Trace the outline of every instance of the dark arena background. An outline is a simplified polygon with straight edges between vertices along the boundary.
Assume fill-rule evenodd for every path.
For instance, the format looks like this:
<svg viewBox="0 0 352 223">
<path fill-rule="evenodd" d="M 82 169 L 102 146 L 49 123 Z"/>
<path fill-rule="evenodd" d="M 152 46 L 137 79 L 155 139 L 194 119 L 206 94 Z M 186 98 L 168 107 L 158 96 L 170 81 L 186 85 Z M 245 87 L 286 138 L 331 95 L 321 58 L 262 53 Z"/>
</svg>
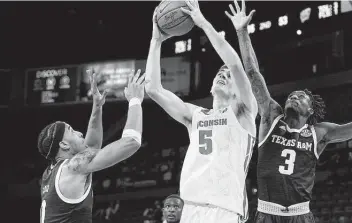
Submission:
<svg viewBox="0 0 352 223">
<path fill-rule="evenodd" d="M 0 2 L 0 97 L 2 160 L 1 177 L 5 190 L 1 222 L 39 222 L 40 196 L 40 178 L 47 164 L 37 150 L 37 138 L 40 131 L 46 124 L 56 120 L 66 121 L 79 131 L 86 132 L 92 105 L 86 68 L 93 66 L 105 73 L 106 81 L 99 87 L 113 89 L 107 98 L 103 113 L 104 139 L 103 146 L 119 138 L 124 126 L 128 107 L 123 95 L 127 75 L 140 68 L 144 71 L 152 32 L 152 13 L 159 2 L 122 2 Z M 247 12 L 256 8 L 256 12 L 248 29 L 260 64 L 260 68 L 273 98 L 282 104 L 292 90 L 308 88 L 322 96 L 327 106 L 326 121 L 340 123 L 352 122 L 352 3 L 348 1 L 278 2 L 248 1 Z M 154 102 L 147 97 L 143 103 L 143 141 L 141 149 L 130 158 L 108 169 L 95 173 L 93 177 L 94 192 L 93 223 L 142 223 L 162 222 L 161 208 L 163 199 L 169 195 L 178 192 L 180 173 L 189 142 L 186 129 L 171 118 Z M 213 79 L 222 62 L 202 30 L 195 27 L 187 35 L 170 38 L 163 44 L 161 61 L 163 86 L 175 93 L 185 101 L 208 108 L 212 107 L 210 90 Z M 352 141 L 329 145 L 318 161 L 313 197 L 310 207 L 316 218 L 316 222 L 352 222 Z M 199 1 L 200 7 L 204 15 L 239 53 L 239 47 L 235 29 L 224 13 L 231 1 Z M 257 199 L 256 171 L 257 145 L 253 154 L 247 179 L 247 192 L 250 205 L 250 218 L 247 222 L 253 222 Z"/>
</svg>

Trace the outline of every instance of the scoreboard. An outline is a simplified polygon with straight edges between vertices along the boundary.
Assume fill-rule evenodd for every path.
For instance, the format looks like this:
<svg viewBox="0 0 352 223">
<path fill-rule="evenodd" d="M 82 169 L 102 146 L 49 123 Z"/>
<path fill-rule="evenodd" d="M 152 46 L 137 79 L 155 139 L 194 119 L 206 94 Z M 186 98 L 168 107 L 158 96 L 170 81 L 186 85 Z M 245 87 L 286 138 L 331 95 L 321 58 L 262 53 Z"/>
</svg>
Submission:
<svg viewBox="0 0 352 223">
<path fill-rule="evenodd" d="M 78 66 L 62 66 L 62 67 L 31 69 L 27 70 L 26 75 L 26 82 L 25 80 L 26 88 L 25 94 L 26 101 L 28 105 L 35 105 L 49 103 L 55 103 L 72 101 L 76 101 L 77 81 L 78 74 L 77 76 Z"/>
<path fill-rule="evenodd" d="M 115 61 L 100 62 L 76 65 L 45 68 L 29 69 L 26 71 L 25 90 L 25 100 L 27 105 L 55 104 L 60 103 L 74 103 L 93 100 L 91 95 L 89 77 L 87 71 L 93 69 L 98 75 L 98 87 L 99 91 L 109 90 L 107 97 L 107 101 L 112 101 L 125 100 L 124 93 L 124 89 L 127 85 L 129 76 L 134 75 L 139 68 L 145 73 L 146 60 L 119 60 Z M 163 87 L 171 91 L 179 96 L 185 96 L 189 95 L 190 90 L 191 68 L 191 64 L 190 60 L 182 56 L 176 57 L 161 58 L 161 79 Z"/>
</svg>

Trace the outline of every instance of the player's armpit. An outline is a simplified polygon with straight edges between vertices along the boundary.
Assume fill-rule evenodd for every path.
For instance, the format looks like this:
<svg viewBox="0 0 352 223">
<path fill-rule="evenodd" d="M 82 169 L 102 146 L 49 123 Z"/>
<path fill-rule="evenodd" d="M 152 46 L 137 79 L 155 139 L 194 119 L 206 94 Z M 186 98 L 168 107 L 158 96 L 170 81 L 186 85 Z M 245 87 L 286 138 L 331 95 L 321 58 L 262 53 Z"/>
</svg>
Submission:
<svg viewBox="0 0 352 223">
<path fill-rule="evenodd" d="M 256 99 L 252 91 L 251 84 L 249 81 L 247 76 L 242 66 L 242 64 L 237 64 L 239 65 L 234 65 L 229 67 L 229 68 L 231 72 L 233 76 L 234 74 L 234 82 L 236 86 L 236 93 L 244 107 L 250 114 L 252 116 L 255 118 L 258 112 L 258 107 Z M 238 103 L 236 100 L 234 103 Z"/>
<path fill-rule="evenodd" d="M 272 122 L 280 115 L 283 114 L 283 110 L 282 108 L 274 99 L 270 98 L 268 105 L 266 105 L 266 109 L 262 111 L 261 115 L 260 113 L 261 119 L 261 125 L 266 125 L 271 126 Z"/>
<path fill-rule="evenodd" d="M 330 143 L 334 143 L 341 142 L 348 140 L 352 138 L 352 122 L 350 123 L 345 124 L 341 125 L 333 123 L 325 122 L 320 122 L 322 123 L 318 123 L 314 126 L 316 130 L 317 136 L 317 141 L 326 145 Z"/>
<path fill-rule="evenodd" d="M 187 103 L 186 103 L 176 95 L 168 90 L 161 87 L 156 90 L 149 89 L 146 91 L 149 96 L 159 105 L 173 118 L 177 121 L 187 126 L 192 122 L 192 116 L 194 111 L 197 107 L 197 106 Z"/>
<path fill-rule="evenodd" d="M 260 122 L 259 133 L 258 138 L 259 136 L 259 142 L 263 142 L 263 141 L 269 132 L 270 129 L 273 124 L 274 120 L 279 116 L 283 114 L 283 110 L 281 107 L 275 100 L 272 99 L 271 98 L 268 106 L 267 109 L 263 111 L 260 115 L 261 117 Z"/>
<path fill-rule="evenodd" d="M 85 173 L 88 165 L 93 159 L 96 155 L 98 153 L 99 149 L 87 148 L 87 149 L 77 154 L 71 158 L 67 164 L 67 168 L 74 173 Z"/>
</svg>

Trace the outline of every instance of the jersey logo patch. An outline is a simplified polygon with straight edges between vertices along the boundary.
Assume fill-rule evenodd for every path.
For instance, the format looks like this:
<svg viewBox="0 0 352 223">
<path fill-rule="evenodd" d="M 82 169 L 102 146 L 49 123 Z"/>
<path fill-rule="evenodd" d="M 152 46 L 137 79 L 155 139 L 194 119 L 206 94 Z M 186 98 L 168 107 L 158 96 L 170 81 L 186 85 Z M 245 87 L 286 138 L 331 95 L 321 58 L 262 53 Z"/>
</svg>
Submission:
<svg viewBox="0 0 352 223">
<path fill-rule="evenodd" d="M 228 109 L 227 106 L 225 109 L 221 110 L 221 113 L 225 113 Z"/>
<path fill-rule="evenodd" d="M 299 134 L 304 137 L 308 137 L 312 136 L 312 132 L 308 129 L 306 129 L 302 130 L 303 131 Z"/>
<path fill-rule="evenodd" d="M 42 194 L 47 193 L 49 189 L 49 185 L 45 185 L 42 190 Z"/>
<path fill-rule="evenodd" d="M 286 132 L 286 127 L 282 125 L 283 126 L 279 126 L 281 136 L 282 134 L 283 136 Z"/>
<path fill-rule="evenodd" d="M 201 112 L 205 114 L 205 115 L 209 115 L 210 109 L 202 109 Z"/>
</svg>

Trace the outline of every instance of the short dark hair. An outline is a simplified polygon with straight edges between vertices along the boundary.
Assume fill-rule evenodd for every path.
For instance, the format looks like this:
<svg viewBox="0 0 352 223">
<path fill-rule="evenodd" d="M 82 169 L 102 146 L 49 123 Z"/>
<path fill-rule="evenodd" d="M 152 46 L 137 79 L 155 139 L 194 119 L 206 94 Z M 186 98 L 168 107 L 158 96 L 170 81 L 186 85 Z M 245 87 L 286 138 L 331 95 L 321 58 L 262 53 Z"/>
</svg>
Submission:
<svg viewBox="0 0 352 223">
<path fill-rule="evenodd" d="M 312 103 L 312 108 L 314 112 L 308 119 L 308 121 L 307 121 L 309 125 L 313 125 L 320 121 L 324 119 L 326 112 L 325 110 L 326 106 L 324 100 L 322 99 L 320 95 L 313 95 L 312 92 L 307 89 L 304 89 L 304 92 L 309 96 Z"/>
<path fill-rule="evenodd" d="M 224 65 L 221 66 L 219 70 L 219 72 L 222 71 L 226 71 L 224 70 L 228 71 L 229 71 L 229 70 L 228 66 L 224 64 Z"/>
<path fill-rule="evenodd" d="M 182 204 L 184 204 L 184 202 L 182 198 L 177 194 L 173 194 L 169 195 L 169 196 L 165 198 L 163 203 L 165 203 L 166 200 L 171 198 L 175 198 L 181 200 Z"/>
</svg>

